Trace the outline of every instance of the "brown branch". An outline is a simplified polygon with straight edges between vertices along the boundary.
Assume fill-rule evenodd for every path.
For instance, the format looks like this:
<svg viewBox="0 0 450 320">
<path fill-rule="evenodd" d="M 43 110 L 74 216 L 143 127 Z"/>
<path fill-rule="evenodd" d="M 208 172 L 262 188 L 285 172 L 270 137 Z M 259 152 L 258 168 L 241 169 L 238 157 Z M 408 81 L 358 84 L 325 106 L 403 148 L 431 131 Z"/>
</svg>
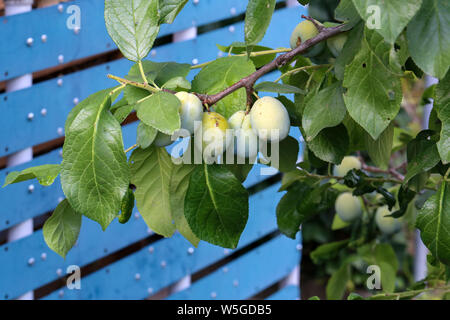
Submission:
<svg viewBox="0 0 450 320">
<path fill-rule="evenodd" d="M 362 163 L 362 169 L 373 173 L 380 173 L 387 174 L 391 175 L 399 180 L 404 180 L 404 176 L 396 170 L 393 168 L 389 168 L 388 170 L 384 170 L 379 168 L 367 165 L 364 163 Z"/>
<path fill-rule="evenodd" d="M 318 23 L 314 18 L 307 16 L 302 15 L 301 17 L 312 22 L 318 30 L 320 32 L 324 29 L 326 28 L 323 25 Z"/>
<path fill-rule="evenodd" d="M 321 26 L 317 27 L 320 31 L 318 35 L 300 44 L 299 46 L 292 50 L 279 56 L 271 62 L 265 65 L 253 73 L 220 92 L 216 94 L 211 95 L 195 93 L 204 104 L 213 105 L 228 95 L 242 88 L 246 88 L 247 91 L 252 90 L 254 85 L 259 78 L 272 71 L 287 64 L 298 55 L 304 52 L 316 44 L 342 32 L 343 24 L 335 27 L 327 28 Z"/>
</svg>

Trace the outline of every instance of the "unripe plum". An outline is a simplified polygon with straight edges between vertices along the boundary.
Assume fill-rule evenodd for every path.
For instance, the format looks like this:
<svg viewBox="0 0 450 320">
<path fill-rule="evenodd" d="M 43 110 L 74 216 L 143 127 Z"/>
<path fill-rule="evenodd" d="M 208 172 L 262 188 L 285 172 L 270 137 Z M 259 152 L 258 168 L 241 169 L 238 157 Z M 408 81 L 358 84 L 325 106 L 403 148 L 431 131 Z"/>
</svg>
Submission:
<svg viewBox="0 0 450 320">
<path fill-rule="evenodd" d="M 361 164 L 360 160 L 356 157 L 352 156 L 347 156 L 345 157 L 344 157 L 340 165 L 334 166 L 333 174 L 336 176 L 342 177 L 346 175 L 350 170 L 355 169 L 361 169 Z"/>
<path fill-rule="evenodd" d="M 290 121 L 288 112 L 282 103 L 278 100 L 272 97 L 267 96 L 257 100 L 254 104 L 250 112 L 250 121 L 251 127 L 260 139 L 273 142 L 282 140 L 287 137 L 290 129 Z M 272 130 L 279 134 L 272 135 Z"/>
<path fill-rule="evenodd" d="M 171 135 L 168 135 L 161 132 L 158 132 L 153 142 L 154 145 L 158 147 L 164 147 L 169 145 L 173 142 L 171 138 Z"/>
<path fill-rule="evenodd" d="M 181 101 L 180 113 L 181 123 L 181 128 L 188 130 L 192 135 L 194 132 L 194 125 L 195 121 L 202 121 L 203 111 L 203 107 L 201 102 L 199 98 L 195 95 L 190 93 L 184 92 L 179 92 L 174 95 Z"/>
<path fill-rule="evenodd" d="M 246 115 L 244 111 L 238 111 L 230 117 L 228 121 L 230 126 L 234 131 L 235 142 L 234 151 L 237 156 L 241 158 L 248 158 L 252 159 L 256 157 L 258 148 L 258 141 L 257 136 L 253 130 L 251 126 L 250 115 L 248 114 Z"/>
<path fill-rule="evenodd" d="M 208 156 L 216 157 L 222 154 L 227 148 L 231 142 L 232 136 L 231 134 L 227 134 L 225 130 L 229 129 L 228 121 L 221 115 L 215 112 L 204 112 L 202 116 L 202 126 L 196 129 L 196 134 L 201 129 L 202 135 L 201 139 L 195 138 L 195 146 L 199 151 L 202 150 L 205 157 L 210 157 Z"/>
<path fill-rule="evenodd" d="M 327 39 L 327 45 L 334 57 L 338 57 L 344 46 L 346 41 L 347 41 L 347 36 L 345 33 L 341 33 L 331 38 Z"/>
<path fill-rule="evenodd" d="M 338 215 L 342 220 L 346 222 L 350 222 L 360 217 L 362 213 L 362 207 L 361 200 L 357 197 L 353 196 L 351 192 L 344 192 L 339 195 L 336 200 L 335 205 L 335 209 Z"/>
<path fill-rule="evenodd" d="M 291 35 L 290 42 L 290 46 L 292 50 L 297 47 L 304 42 L 318 35 L 319 32 L 314 23 L 308 20 L 304 20 L 298 24 L 294 30 Z M 313 57 L 321 53 L 324 48 L 324 44 L 325 43 L 321 42 L 308 49 L 303 55 L 306 57 Z"/>
<path fill-rule="evenodd" d="M 375 221 L 378 227 L 383 233 L 387 234 L 391 234 L 396 232 L 400 230 L 401 226 L 401 221 L 398 219 L 391 217 L 387 216 L 392 213 L 388 208 L 387 204 L 386 206 L 379 207 L 376 212 L 375 219 Z"/>
</svg>

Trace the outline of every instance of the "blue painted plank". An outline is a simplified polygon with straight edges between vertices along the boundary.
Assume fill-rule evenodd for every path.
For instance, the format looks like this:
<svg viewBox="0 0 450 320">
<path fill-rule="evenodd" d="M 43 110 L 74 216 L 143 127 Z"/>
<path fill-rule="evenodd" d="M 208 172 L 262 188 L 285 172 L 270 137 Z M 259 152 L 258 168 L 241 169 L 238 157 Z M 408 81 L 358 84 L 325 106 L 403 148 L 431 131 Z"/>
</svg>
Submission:
<svg viewBox="0 0 450 320">
<path fill-rule="evenodd" d="M 193 254 L 189 254 L 188 249 L 192 246 L 178 234 L 170 239 L 164 239 L 152 244 L 153 250 L 149 251 L 150 247 L 145 248 L 94 273 L 82 278 L 81 282 L 82 290 L 73 290 L 63 289 L 64 295 L 60 298 L 60 290 L 49 295 L 45 299 L 141 299 L 147 297 L 149 287 L 155 292 L 175 282 L 185 276 L 203 268 L 233 252 L 233 250 L 225 249 L 203 242 L 195 249 Z M 249 220 L 239 244 L 240 248 L 252 242 L 276 228 L 275 207 L 283 193 L 276 193 L 279 183 L 255 195 L 250 198 L 250 211 Z M 135 279 L 136 273 L 140 276 L 139 280 Z"/>
<path fill-rule="evenodd" d="M 37 181 L 26 181 L 11 185 L 0 189 L 0 203 L 2 203 L 0 210 L 0 231 L 10 227 L 25 220 L 53 210 L 64 195 L 61 189 L 59 177 L 52 186 L 46 187 L 40 186 Z M 17 166 L 0 170 L 0 183 L 3 184 L 8 173 L 12 171 L 19 171 L 29 167 L 45 164 L 56 164 L 61 162 L 60 150 L 56 150 L 42 156 L 35 158 L 30 162 Z M 133 123 L 123 127 L 123 137 L 125 145 L 133 145 L 136 140 L 136 133 L 137 123 Z M 27 189 L 30 184 L 34 185 L 34 190 L 31 194 Z"/>
<path fill-rule="evenodd" d="M 105 77 L 107 73 L 125 75 L 132 63 L 123 59 L 101 65 L 68 75 L 62 78 L 63 82 L 62 86 L 58 86 L 56 79 L 49 80 L 20 91 L 2 94 L 0 96 L 0 107 L 3 115 L 0 121 L 0 157 L 43 142 L 59 137 L 58 128 L 64 128 L 64 122 L 73 104 L 74 98 L 78 98 L 80 101 L 92 93 L 108 87 L 113 86 L 117 83 Z M 217 58 L 218 50 L 215 45 L 218 40 L 221 44 L 228 44 L 234 41 L 242 40 L 243 34 L 243 23 L 236 23 L 234 33 L 225 28 L 204 34 L 193 40 L 165 45 L 158 48 L 152 60 L 159 61 L 167 61 L 190 62 L 195 58 L 202 62 Z M 284 37 L 280 37 L 280 30 L 291 30 L 298 21 L 299 11 L 292 9 L 282 9 L 275 13 L 272 24 L 267 33 L 263 43 L 271 47 L 287 46 L 288 34 Z M 31 111 L 35 116 L 32 121 L 27 120 L 27 116 Z M 47 108 L 46 116 L 41 115 L 42 108 Z M 191 79 L 197 71 L 190 75 Z"/>
<path fill-rule="evenodd" d="M 300 294 L 299 287 L 297 286 L 292 285 L 288 285 L 267 298 L 267 300 L 297 300 L 300 298 Z"/>
<path fill-rule="evenodd" d="M 34 10 L 30 12 L 13 16 L 0 18 L 0 36 L 8 45 L 0 46 L 0 81 L 10 79 L 27 73 L 45 69 L 60 64 L 58 57 L 62 54 L 65 63 L 115 49 L 115 45 L 107 33 L 104 22 L 104 1 L 94 0 L 80 0 L 61 5 L 63 9 L 61 13 L 56 6 Z M 246 2 L 241 0 L 203 0 L 196 4 L 190 1 L 172 25 L 163 25 L 160 32 L 159 36 L 163 36 L 195 26 L 206 24 L 219 20 L 232 17 L 232 7 L 235 14 L 244 13 L 246 6 Z M 68 6 L 77 5 L 80 10 L 81 28 L 77 34 L 66 26 L 71 14 L 67 13 Z M 27 46 L 26 40 L 30 37 L 34 39 L 33 46 Z M 41 41 L 42 35 L 46 35 L 46 42 Z"/>
<path fill-rule="evenodd" d="M 226 273 L 222 268 L 203 278 L 195 282 L 188 288 L 169 297 L 172 300 L 208 300 L 212 299 L 231 300 L 239 300 L 249 298 L 263 289 L 285 277 L 298 265 L 300 257 L 296 247 L 296 241 L 281 235 L 233 261 L 226 265 Z"/>
<path fill-rule="evenodd" d="M 56 269 L 66 270 L 67 266 L 74 264 L 83 266 L 112 252 L 116 251 L 149 235 L 149 231 L 143 220 L 134 217 L 124 226 L 115 221 L 103 232 L 98 224 L 86 218 L 83 219 L 82 228 L 77 246 L 69 252 L 65 260 L 50 250 L 44 242 L 41 229 L 30 236 L 17 241 L 0 246 L 0 261 L 7 261 L 8 263 L 0 265 L 0 273 L 9 276 L 0 278 L 0 299 L 6 295 L 12 298 L 30 290 L 34 289 L 58 278 Z M 276 192 L 275 188 L 270 188 L 252 196 L 250 203 L 258 201 Z M 33 266 L 28 265 L 28 258 L 34 258 L 36 262 Z M 45 261 L 40 258 L 43 252 L 47 255 Z M 134 214 L 138 213 L 135 208 Z M 267 231 L 263 227 L 262 231 Z"/>
</svg>

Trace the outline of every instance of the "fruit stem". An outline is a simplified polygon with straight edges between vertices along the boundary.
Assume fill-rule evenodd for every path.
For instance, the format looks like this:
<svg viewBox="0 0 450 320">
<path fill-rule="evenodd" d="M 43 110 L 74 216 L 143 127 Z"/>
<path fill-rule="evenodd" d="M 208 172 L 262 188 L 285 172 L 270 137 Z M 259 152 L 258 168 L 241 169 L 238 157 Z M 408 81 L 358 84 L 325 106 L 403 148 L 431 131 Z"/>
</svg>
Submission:
<svg viewBox="0 0 450 320">
<path fill-rule="evenodd" d="M 267 50 L 255 52 L 251 52 L 249 57 L 253 57 L 267 55 L 279 53 L 285 53 L 291 51 L 291 49 L 287 48 L 278 48 L 280 49 Z M 215 61 L 216 60 L 212 60 L 204 63 L 191 66 L 191 69 L 197 69 L 202 68 L 206 66 Z M 241 54 L 237 54 L 233 56 L 247 56 L 247 53 L 243 53 Z M 230 51 L 228 55 L 230 56 L 231 50 Z"/>
<path fill-rule="evenodd" d="M 138 147 L 137 144 L 135 144 L 133 145 L 124 151 L 126 153 L 127 153 L 132 150 Z"/>
<path fill-rule="evenodd" d="M 317 69 L 331 66 L 331 64 L 324 64 L 320 65 L 317 65 L 305 66 L 294 69 L 291 70 L 283 74 L 273 82 L 278 82 L 283 78 L 289 75 L 297 73 L 301 71 L 307 70 L 310 69 Z"/>
<path fill-rule="evenodd" d="M 155 88 L 150 85 L 146 83 L 142 83 L 125 79 L 114 75 L 108 74 L 107 77 L 109 78 L 117 81 L 123 85 L 129 85 L 143 89 L 147 90 L 153 93 L 160 91 L 159 89 Z"/>
</svg>

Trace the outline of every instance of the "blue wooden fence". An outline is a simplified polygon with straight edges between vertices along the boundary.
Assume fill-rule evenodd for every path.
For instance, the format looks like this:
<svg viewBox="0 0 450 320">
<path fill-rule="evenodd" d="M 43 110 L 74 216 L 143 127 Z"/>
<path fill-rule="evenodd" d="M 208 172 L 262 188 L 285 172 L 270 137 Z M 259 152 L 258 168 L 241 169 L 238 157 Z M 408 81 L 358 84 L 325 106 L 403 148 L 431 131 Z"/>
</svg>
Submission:
<svg viewBox="0 0 450 320">
<path fill-rule="evenodd" d="M 198 248 L 194 248 L 178 234 L 166 240 L 153 236 L 138 213 L 125 226 L 114 222 L 104 233 L 95 222 L 84 219 L 78 243 L 70 252 L 65 260 L 49 250 L 38 227 L 30 235 L 8 243 L 6 236 L 11 229 L 27 219 L 37 220 L 54 209 L 63 196 L 58 180 L 52 187 L 43 187 L 32 181 L 9 186 L 0 190 L 0 299 L 14 299 L 33 291 L 42 299 L 144 299 L 166 288 L 165 298 L 174 299 L 247 299 L 278 282 L 277 292 L 272 292 L 268 299 L 294 299 L 299 297 L 299 281 L 286 281 L 287 277 L 298 271 L 301 251 L 301 239 L 292 240 L 276 234 L 275 206 L 283 194 L 277 192 L 278 182 L 251 196 L 249 221 L 237 250 L 228 250 L 202 242 Z M 76 65 L 78 60 L 90 58 L 117 49 L 105 30 L 103 15 L 103 0 L 79 0 L 15 15 L 0 17 L 0 83 L 27 74 L 69 64 Z M 125 75 L 132 64 L 123 58 L 45 80 L 24 89 L 0 94 L 0 158 L 6 159 L 21 150 L 38 145 L 63 136 L 64 120 L 74 104 L 94 92 L 116 84 L 105 77 L 107 73 Z M 220 54 L 216 42 L 224 45 L 243 40 L 243 20 L 203 33 L 189 40 L 154 47 L 149 58 L 155 61 L 204 62 L 215 58 Z M 160 36 L 166 36 L 191 28 L 205 25 L 244 14 L 247 1 L 237 0 L 202 0 L 188 3 L 173 25 L 163 25 Z M 272 47 L 287 47 L 289 34 L 305 11 L 302 7 L 285 7 L 283 0 L 280 7 L 275 13 L 263 44 Z M 26 163 L 0 170 L 0 180 L 4 180 L 8 172 L 46 163 L 60 163 L 61 151 L 59 146 L 48 150 Z M 62 280 L 66 275 L 66 268 L 72 264 L 82 268 L 81 290 L 69 290 Z M 81 28 L 78 33 L 66 28 L 66 7 L 77 4 L 81 10 Z M 125 146 L 130 146 L 135 142 L 136 122 L 123 126 Z M 260 183 L 267 177 L 259 175 L 259 167 L 255 166 L 245 184 L 247 188 Z M 173 285 L 193 274 L 197 274 L 195 281 L 188 281 L 183 290 L 173 289 Z M 29 38 L 33 39 L 32 45 L 26 45 Z M 293 131 L 294 137 L 299 138 L 299 132 Z M 272 80 L 276 74 L 265 77 Z"/>
</svg>

